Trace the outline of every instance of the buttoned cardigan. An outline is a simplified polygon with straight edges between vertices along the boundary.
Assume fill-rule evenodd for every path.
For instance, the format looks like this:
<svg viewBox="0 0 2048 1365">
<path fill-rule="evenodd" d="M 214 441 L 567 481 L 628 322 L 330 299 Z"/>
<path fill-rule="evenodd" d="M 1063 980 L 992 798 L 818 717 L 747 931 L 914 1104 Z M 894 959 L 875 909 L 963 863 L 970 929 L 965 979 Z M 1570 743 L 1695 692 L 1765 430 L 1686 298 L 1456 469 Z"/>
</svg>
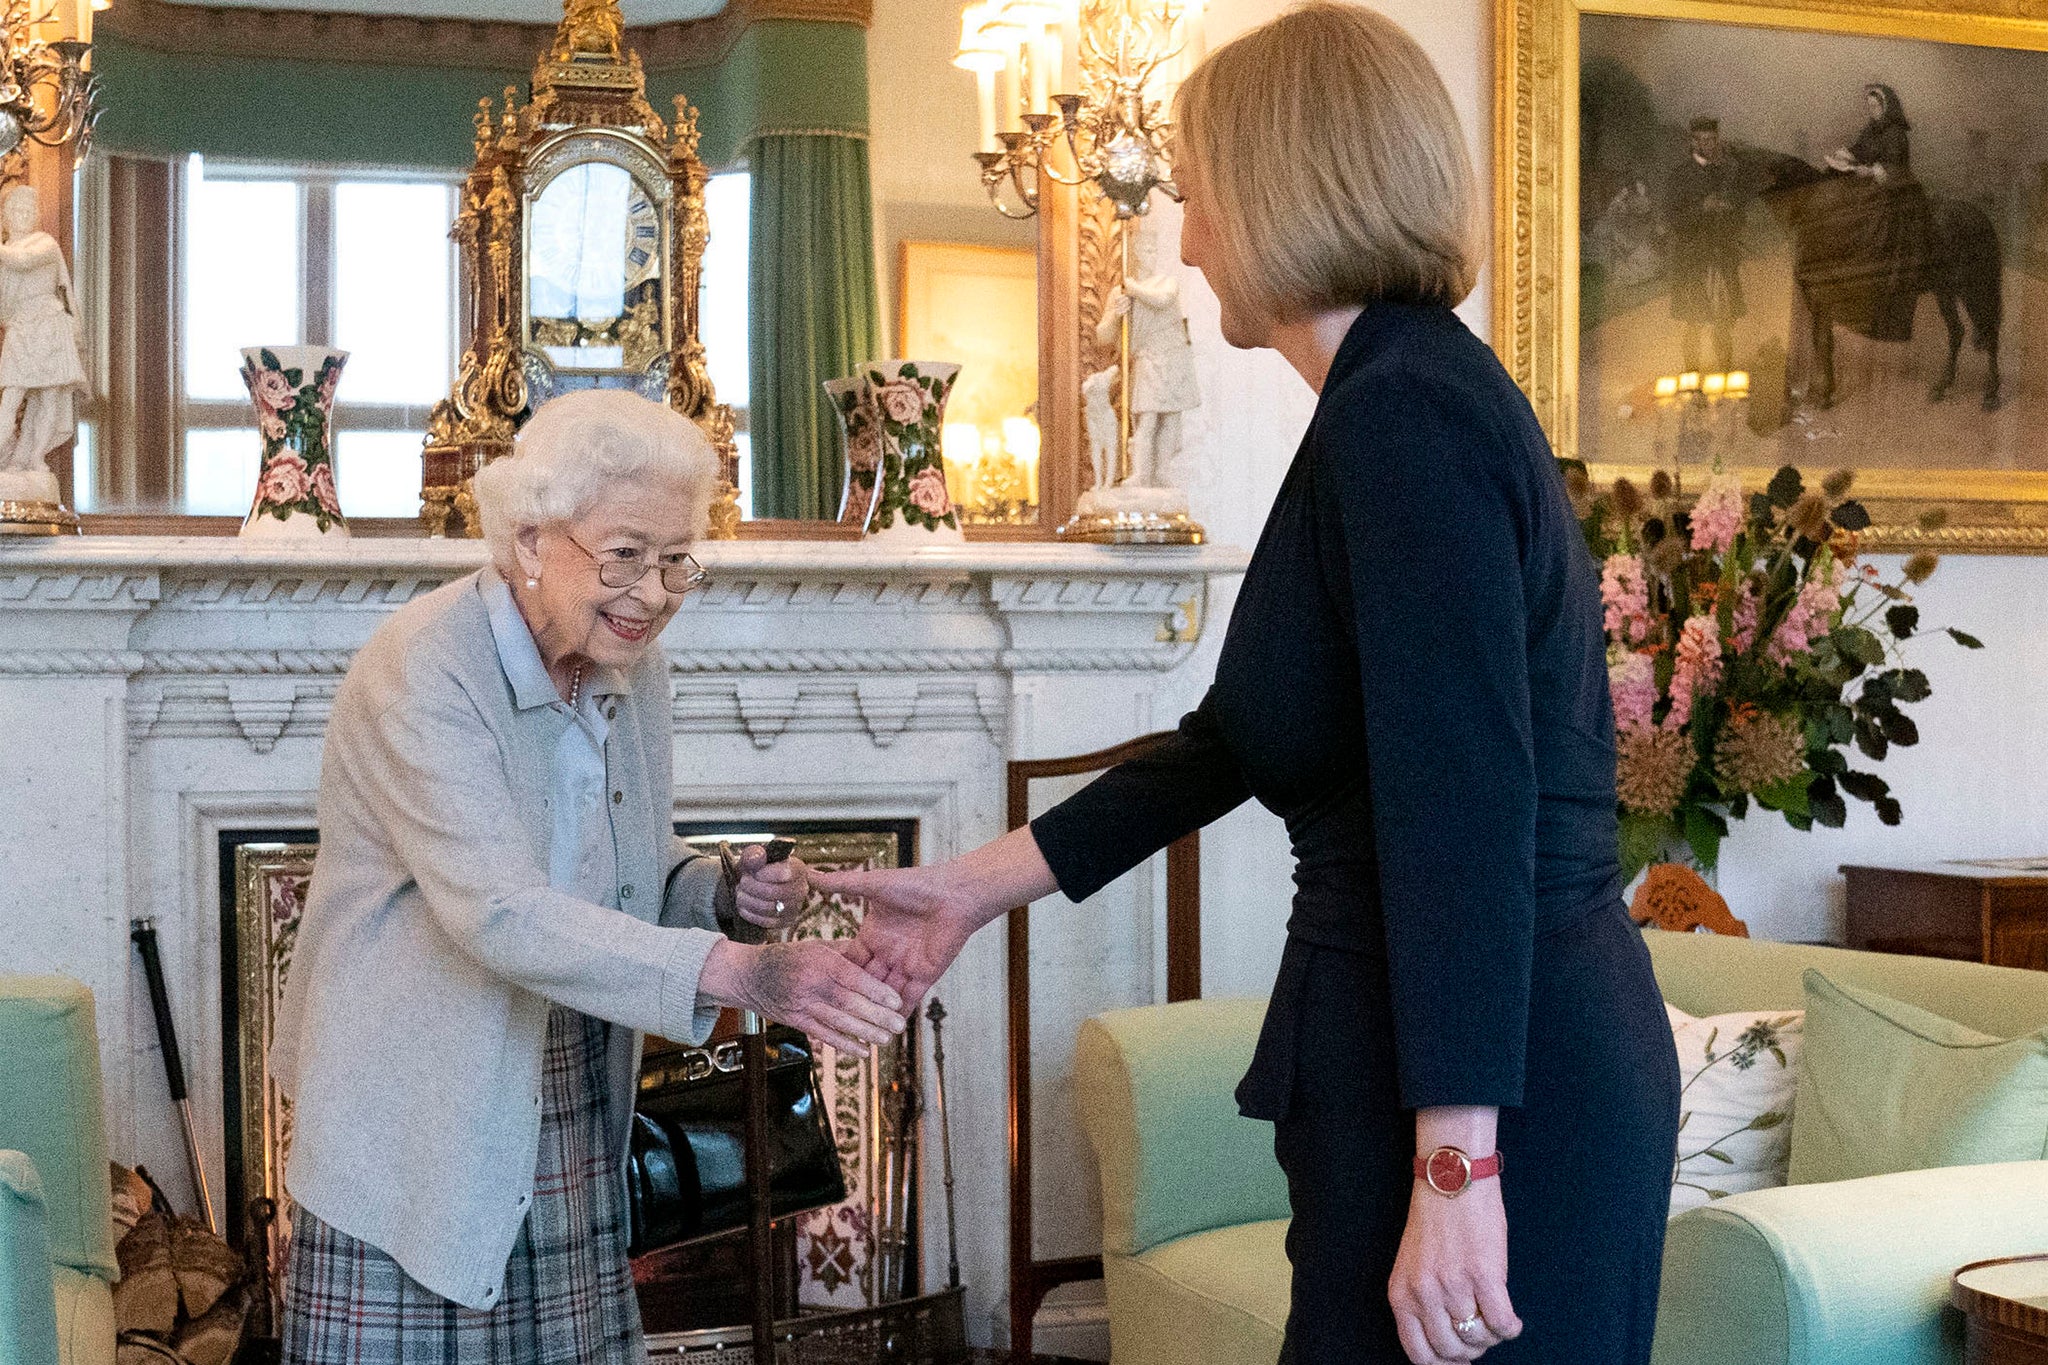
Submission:
<svg viewBox="0 0 2048 1365">
<path fill-rule="evenodd" d="M 321 844 L 268 1059 L 270 1072 L 294 1103 L 285 1188 L 299 1204 L 334 1227 L 385 1252 L 423 1286 L 469 1308 L 488 1308 L 501 1297 L 505 1266 L 531 1199 L 539 1135 L 542 1055 L 551 1001 L 620 1024 L 608 1062 L 612 1112 L 630 1109 L 642 1032 L 699 1043 L 714 1024 L 717 1010 L 698 1001 L 698 977 L 716 939 L 716 862 L 694 860 L 673 832 L 671 699 L 665 658 L 657 646 L 626 673 L 604 744 L 606 807 L 616 859 L 616 911 L 549 887 L 549 767 L 569 717 L 564 708 L 521 706 L 499 658 L 481 588 L 487 569 L 405 605 L 364 644 L 337 692 L 328 725 L 317 802 Z"/>
</svg>

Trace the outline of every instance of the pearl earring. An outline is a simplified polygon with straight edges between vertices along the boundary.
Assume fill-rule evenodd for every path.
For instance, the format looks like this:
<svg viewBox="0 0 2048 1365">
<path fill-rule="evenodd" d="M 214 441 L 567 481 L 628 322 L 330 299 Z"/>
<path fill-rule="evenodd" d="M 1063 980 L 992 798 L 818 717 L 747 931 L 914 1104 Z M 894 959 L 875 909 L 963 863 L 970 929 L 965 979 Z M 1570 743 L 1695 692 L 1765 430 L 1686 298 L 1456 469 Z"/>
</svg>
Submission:
<svg viewBox="0 0 2048 1365">
<path fill-rule="evenodd" d="M 529 576 L 526 580 L 526 586 L 530 589 L 534 589 L 538 587 L 538 578 L 534 576 Z"/>
</svg>

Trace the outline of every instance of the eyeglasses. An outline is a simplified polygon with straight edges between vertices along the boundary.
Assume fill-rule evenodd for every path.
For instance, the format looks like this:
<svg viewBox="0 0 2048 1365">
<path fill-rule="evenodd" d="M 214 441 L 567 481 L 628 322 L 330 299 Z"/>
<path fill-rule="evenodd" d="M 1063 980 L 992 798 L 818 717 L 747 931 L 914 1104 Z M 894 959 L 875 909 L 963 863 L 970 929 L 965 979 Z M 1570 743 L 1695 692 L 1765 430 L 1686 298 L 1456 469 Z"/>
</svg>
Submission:
<svg viewBox="0 0 2048 1365">
<path fill-rule="evenodd" d="M 596 564 L 600 581 L 604 586 L 616 589 L 628 588 L 638 584 L 650 570 L 658 570 L 664 589 L 672 595 L 683 596 L 706 585 L 710 580 L 708 572 L 688 553 L 683 554 L 679 561 L 660 563 L 644 560 L 601 557 L 584 546 L 575 538 L 564 533 L 564 539 L 577 548 Z"/>
</svg>

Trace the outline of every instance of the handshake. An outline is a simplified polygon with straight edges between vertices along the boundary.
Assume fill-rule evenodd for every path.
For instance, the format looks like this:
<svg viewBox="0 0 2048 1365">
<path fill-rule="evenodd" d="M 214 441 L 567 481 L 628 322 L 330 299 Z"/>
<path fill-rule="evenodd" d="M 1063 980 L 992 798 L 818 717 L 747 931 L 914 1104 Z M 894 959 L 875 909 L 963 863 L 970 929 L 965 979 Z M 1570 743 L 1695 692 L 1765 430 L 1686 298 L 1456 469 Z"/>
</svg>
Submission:
<svg viewBox="0 0 2048 1365">
<path fill-rule="evenodd" d="M 795 857 L 771 864 L 762 845 L 749 846 L 740 853 L 735 903 L 739 917 L 770 931 L 785 929 L 795 922 L 812 890 L 866 903 L 861 929 L 855 939 L 747 945 L 720 938 L 705 961 L 698 992 L 704 1002 L 744 1009 L 797 1028 L 839 1051 L 860 1053 L 895 1036 L 974 931 L 1009 908 L 977 893 L 976 861 L 1028 831 L 1019 831 L 994 845 L 945 864 L 900 869 L 815 872 Z"/>
</svg>

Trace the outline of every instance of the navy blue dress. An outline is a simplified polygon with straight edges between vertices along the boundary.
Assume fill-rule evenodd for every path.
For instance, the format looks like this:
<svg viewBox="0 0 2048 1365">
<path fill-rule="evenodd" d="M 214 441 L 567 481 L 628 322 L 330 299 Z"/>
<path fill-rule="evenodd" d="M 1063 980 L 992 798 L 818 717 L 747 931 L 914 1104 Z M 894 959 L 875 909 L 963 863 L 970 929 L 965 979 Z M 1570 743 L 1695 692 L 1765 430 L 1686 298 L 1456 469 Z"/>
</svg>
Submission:
<svg viewBox="0 0 2048 1365">
<path fill-rule="evenodd" d="M 1597 579 L 1546 441 L 1526 401 L 1491 352 L 1444 307 L 1382 303 L 1365 310 L 1342 344 L 1244 579 L 1210 691 L 1166 745 L 1110 772 L 1032 824 L 1063 893 L 1081 900 L 1178 837 L 1254 797 L 1285 819 L 1297 864 L 1286 947 L 1256 1056 L 1237 1093 L 1243 1113 L 1272 1121 L 1292 1200 L 1293 1301 L 1286 1358 L 1298 1365 L 1404 1361 L 1385 1293 L 1410 1201 L 1416 1107 L 1499 1105 L 1512 1295 L 1526 1332 L 1487 1361 L 1633 1365 L 1648 1360 L 1676 1133 L 1678 1065 L 1646 952 L 1619 899 L 1612 720 Z"/>
</svg>

